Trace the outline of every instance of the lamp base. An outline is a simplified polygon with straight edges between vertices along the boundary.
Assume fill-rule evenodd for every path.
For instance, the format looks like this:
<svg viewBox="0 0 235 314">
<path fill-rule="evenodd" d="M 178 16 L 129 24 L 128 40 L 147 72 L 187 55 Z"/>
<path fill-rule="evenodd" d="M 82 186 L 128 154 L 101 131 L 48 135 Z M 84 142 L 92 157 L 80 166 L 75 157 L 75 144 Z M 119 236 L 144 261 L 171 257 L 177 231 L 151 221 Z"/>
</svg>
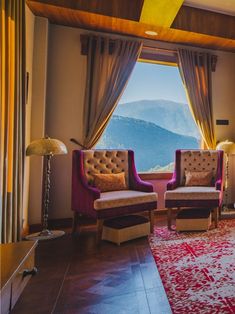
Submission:
<svg viewBox="0 0 235 314">
<path fill-rule="evenodd" d="M 58 230 L 51 230 L 53 231 L 47 230 L 43 230 L 43 231 L 36 233 L 31 234 L 25 237 L 25 239 L 30 240 L 37 240 L 42 241 L 46 240 L 53 239 L 63 236 L 65 233 L 64 231 Z"/>
</svg>

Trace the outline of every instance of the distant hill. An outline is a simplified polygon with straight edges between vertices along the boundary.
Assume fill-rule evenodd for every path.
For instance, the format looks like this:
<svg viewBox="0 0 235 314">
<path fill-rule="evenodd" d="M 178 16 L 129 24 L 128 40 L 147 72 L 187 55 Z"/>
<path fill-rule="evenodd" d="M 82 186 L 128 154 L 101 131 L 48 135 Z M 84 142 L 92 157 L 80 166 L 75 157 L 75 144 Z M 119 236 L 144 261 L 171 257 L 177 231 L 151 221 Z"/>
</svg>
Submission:
<svg viewBox="0 0 235 314">
<path fill-rule="evenodd" d="M 158 100 L 142 100 L 123 104 L 119 104 L 114 113 L 116 115 L 127 117 L 130 117 L 143 120 L 148 122 L 152 122 L 170 131 L 184 135 L 189 135 L 194 137 L 199 138 L 199 133 L 190 112 L 188 104 L 180 103 L 172 102 L 174 101 L 156 99 Z"/>
<path fill-rule="evenodd" d="M 151 168 L 157 169 L 159 165 L 161 167 L 168 165 L 174 158 L 175 150 L 181 148 L 198 148 L 198 143 L 196 138 L 180 135 L 167 130 L 152 123 L 136 119 L 123 117 L 114 115 L 110 121 L 99 143 L 95 148 L 118 148 L 122 149 L 127 148 L 135 151 L 135 160 L 138 171 L 147 171 Z"/>
<path fill-rule="evenodd" d="M 160 166 L 159 165 L 153 168 L 151 168 L 147 171 L 152 172 L 173 172 L 174 170 L 174 164 L 175 166 L 174 162 L 172 162 L 167 165 L 162 167 Z"/>
</svg>

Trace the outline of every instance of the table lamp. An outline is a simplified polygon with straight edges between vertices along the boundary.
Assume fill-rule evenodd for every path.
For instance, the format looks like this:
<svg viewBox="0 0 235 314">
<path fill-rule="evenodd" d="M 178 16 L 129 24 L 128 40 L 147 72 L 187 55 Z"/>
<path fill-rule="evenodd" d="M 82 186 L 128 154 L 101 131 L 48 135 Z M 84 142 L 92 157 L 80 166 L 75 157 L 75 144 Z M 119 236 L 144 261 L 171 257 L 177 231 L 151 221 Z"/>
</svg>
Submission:
<svg viewBox="0 0 235 314">
<path fill-rule="evenodd" d="M 26 150 L 26 155 L 29 156 L 33 155 L 44 156 L 45 165 L 44 170 L 45 170 L 44 177 L 44 198 L 42 231 L 38 233 L 31 234 L 25 237 L 30 240 L 45 240 L 59 237 L 64 235 L 64 231 L 56 230 L 51 230 L 53 231 L 48 230 L 48 213 L 49 203 L 50 181 L 51 168 L 50 164 L 52 156 L 62 154 L 67 154 L 67 149 L 63 142 L 46 136 L 45 138 L 38 139 L 30 143 Z"/>
</svg>

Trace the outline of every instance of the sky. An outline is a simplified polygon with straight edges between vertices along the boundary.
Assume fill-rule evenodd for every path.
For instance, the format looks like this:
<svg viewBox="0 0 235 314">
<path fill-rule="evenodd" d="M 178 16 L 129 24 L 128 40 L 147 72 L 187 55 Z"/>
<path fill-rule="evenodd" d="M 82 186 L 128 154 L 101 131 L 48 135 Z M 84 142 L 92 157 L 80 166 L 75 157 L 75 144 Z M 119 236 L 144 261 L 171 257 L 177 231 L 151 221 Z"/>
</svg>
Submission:
<svg viewBox="0 0 235 314">
<path fill-rule="evenodd" d="M 141 62 L 137 62 L 129 80 L 128 84 L 120 100 L 120 103 L 125 103 L 139 100 L 148 99 L 146 100 L 164 99 L 183 103 L 187 103 L 186 95 L 178 68 L 179 67 L 173 66 L 167 66 L 155 64 Z"/>
</svg>

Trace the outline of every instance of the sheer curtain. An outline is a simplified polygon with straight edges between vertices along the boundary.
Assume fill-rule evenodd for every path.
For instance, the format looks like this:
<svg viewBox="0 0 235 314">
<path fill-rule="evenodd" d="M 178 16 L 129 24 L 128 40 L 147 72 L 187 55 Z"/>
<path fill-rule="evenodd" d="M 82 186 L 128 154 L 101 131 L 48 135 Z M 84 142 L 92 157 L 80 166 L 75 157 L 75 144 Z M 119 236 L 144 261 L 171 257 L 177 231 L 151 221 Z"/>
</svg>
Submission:
<svg viewBox="0 0 235 314">
<path fill-rule="evenodd" d="M 0 96 L 1 100 L 0 117 L 0 189 L 1 197 L 0 201 L 1 235 L 1 243 L 12 242 L 19 240 L 21 236 L 22 216 L 22 200 L 23 178 L 23 170 L 25 150 L 24 145 L 24 131 L 25 103 L 25 1 L 7 0 L 1 0 L 0 5 L 1 14 L 0 27 L 0 40 L 1 44 L 0 49 L 0 78 L 1 92 Z"/>
<path fill-rule="evenodd" d="M 89 36 L 88 41 L 87 64 L 87 69 L 86 90 L 85 94 L 83 136 L 81 146 L 88 149 L 93 147 L 97 142 L 101 136 L 123 92 L 136 62 L 141 51 L 142 44 L 138 41 L 131 41 L 119 39 L 115 40 L 106 37 L 94 36 Z"/>
<path fill-rule="evenodd" d="M 199 129 L 205 144 L 206 148 L 211 149 L 216 149 L 216 140 L 215 136 L 213 120 L 212 99 L 212 88 L 211 84 L 212 70 L 212 55 L 195 51 L 191 51 L 186 49 L 179 49 L 178 52 L 179 63 L 179 67 L 184 84 L 186 88 L 187 94 L 189 101 L 190 109 L 194 118 Z"/>
</svg>

